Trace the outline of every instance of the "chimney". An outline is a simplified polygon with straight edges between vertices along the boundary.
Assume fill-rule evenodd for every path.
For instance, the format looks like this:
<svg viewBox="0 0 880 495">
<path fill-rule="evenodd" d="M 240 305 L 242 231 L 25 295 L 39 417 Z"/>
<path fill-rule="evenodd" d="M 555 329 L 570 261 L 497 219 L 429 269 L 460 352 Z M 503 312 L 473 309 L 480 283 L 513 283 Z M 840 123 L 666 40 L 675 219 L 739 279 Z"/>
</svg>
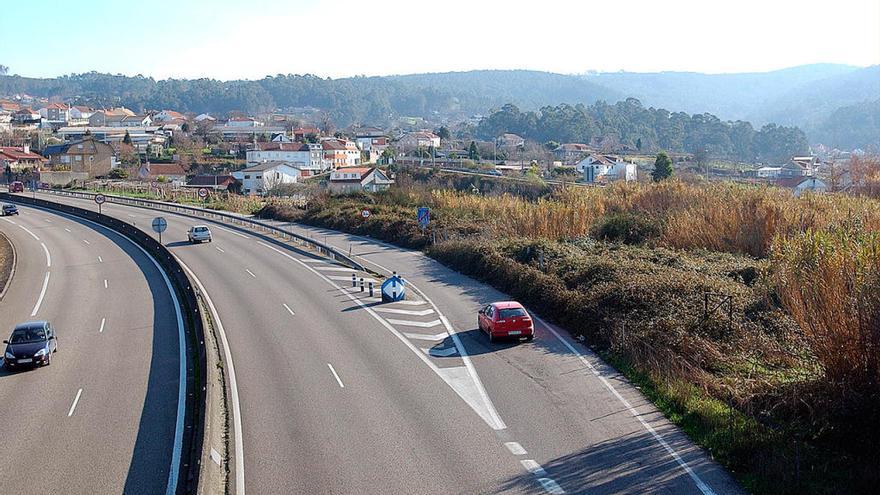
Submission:
<svg viewBox="0 0 880 495">
<path fill-rule="evenodd" d="M 24 144 L 22 148 L 23 149 L 23 153 L 29 153 L 30 151 L 30 149 L 29 144 Z"/>
</svg>

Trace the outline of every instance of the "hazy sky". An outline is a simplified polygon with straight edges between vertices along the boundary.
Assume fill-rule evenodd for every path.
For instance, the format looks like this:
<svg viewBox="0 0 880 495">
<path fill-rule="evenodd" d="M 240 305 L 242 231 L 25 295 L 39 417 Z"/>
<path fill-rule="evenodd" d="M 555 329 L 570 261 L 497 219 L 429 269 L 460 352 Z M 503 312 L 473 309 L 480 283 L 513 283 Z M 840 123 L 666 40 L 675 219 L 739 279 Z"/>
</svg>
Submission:
<svg viewBox="0 0 880 495">
<path fill-rule="evenodd" d="M 11 75 L 48 76 L 91 71 L 180 78 L 257 79 L 269 74 L 308 73 L 331 77 L 488 69 L 533 69 L 575 74 L 591 70 L 737 72 L 770 70 L 808 63 L 831 62 L 866 66 L 880 63 L 880 0 L 737 0 L 583 0 L 579 1 L 449 0 L 425 2 L 400 0 L 152 0 L 146 3 L 123 0 L 0 0 L 0 64 L 9 66 Z"/>
</svg>

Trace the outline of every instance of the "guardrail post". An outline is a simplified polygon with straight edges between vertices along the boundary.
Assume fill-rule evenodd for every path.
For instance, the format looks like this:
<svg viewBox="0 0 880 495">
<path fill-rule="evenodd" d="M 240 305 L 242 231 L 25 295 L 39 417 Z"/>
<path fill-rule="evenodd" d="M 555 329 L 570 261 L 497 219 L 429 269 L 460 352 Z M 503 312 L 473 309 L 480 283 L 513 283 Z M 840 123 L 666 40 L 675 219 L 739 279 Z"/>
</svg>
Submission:
<svg viewBox="0 0 880 495">
<path fill-rule="evenodd" d="M 369 296 L 372 297 L 374 296 L 374 284 L 371 280 L 368 285 L 369 285 Z"/>
<path fill-rule="evenodd" d="M 364 279 L 362 276 L 360 279 L 360 292 L 364 292 Z"/>
</svg>

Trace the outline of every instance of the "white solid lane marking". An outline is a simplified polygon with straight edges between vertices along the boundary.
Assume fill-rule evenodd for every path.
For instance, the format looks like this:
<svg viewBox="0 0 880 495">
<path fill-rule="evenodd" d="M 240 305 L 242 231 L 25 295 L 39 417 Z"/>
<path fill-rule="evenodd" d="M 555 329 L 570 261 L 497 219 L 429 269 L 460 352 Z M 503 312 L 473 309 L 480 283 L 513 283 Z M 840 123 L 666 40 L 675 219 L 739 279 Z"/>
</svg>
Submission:
<svg viewBox="0 0 880 495">
<path fill-rule="evenodd" d="M 31 316 L 36 316 L 37 312 L 38 312 L 44 298 L 47 289 L 50 276 L 50 272 L 47 272 L 43 283 L 41 291 L 34 307 L 32 311 Z"/>
<path fill-rule="evenodd" d="M 131 214 L 127 214 L 129 217 L 133 218 L 137 218 L 137 215 Z"/>
<path fill-rule="evenodd" d="M 344 385 L 336 371 L 330 363 L 327 363 L 328 366 L 336 380 L 341 388 L 344 388 Z"/>
<path fill-rule="evenodd" d="M 391 319 L 387 319 L 388 322 L 395 325 L 411 326 L 425 328 L 430 328 L 441 324 L 441 320 L 437 319 L 427 322 L 423 322 L 404 320 Z"/>
<path fill-rule="evenodd" d="M 105 327 L 105 318 L 102 318 L 99 330 L 99 333 L 103 333 L 103 331 Z"/>
<path fill-rule="evenodd" d="M 101 256 L 97 256 L 99 257 L 97 258 L 99 263 L 103 263 L 103 260 Z"/>
<path fill-rule="evenodd" d="M 108 287 L 108 283 L 107 279 L 104 279 L 104 288 L 107 289 Z"/>
<path fill-rule="evenodd" d="M 527 451 L 517 442 L 511 442 L 505 442 L 504 444 L 512 454 L 517 455 L 526 455 Z"/>
<path fill-rule="evenodd" d="M 52 223 L 52 220 L 48 219 L 49 218 L 44 218 L 45 221 L 49 223 Z"/>
<path fill-rule="evenodd" d="M 295 316 L 295 312 L 285 303 L 282 303 L 283 306 L 290 314 Z"/>
<path fill-rule="evenodd" d="M 218 247 L 215 246 L 215 249 L 221 253 L 225 253 L 225 252 L 222 248 Z"/>
<path fill-rule="evenodd" d="M 523 467 L 532 474 L 536 476 L 545 477 L 547 473 L 536 461 L 530 459 L 526 459 L 520 461 Z"/>
<path fill-rule="evenodd" d="M 406 333 L 405 331 L 404 335 L 408 338 L 413 339 L 435 341 L 440 341 L 444 340 L 449 337 L 448 333 L 442 333 L 434 335 L 430 335 L 411 333 Z"/>
<path fill-rule="evenodd" d="M 208 306 L 221 339 L 225 357 L 225 364 L 228 368 L 228 373 L 231 392 L 233 430 L 234 441 L 235 491 L 236 495 L 245 495 L 244 458 L 244 452 L 242 426 L 241 411 L 235 369 L 231 351 L 221 319 L 212 300 L 199 279 L 189 267 L 175 255 L 175 257 L 184 269 L 196 283 Z"/>
<path fill-rule="evenodd" d="M 344 294 L 352 301 L 363 309 L 391 333 L 416 355 L 464 400 L 493 430 L 503 430 L 507 428 L 488 396 L 467 355 L 462 353 L 462 360 L 466 366 L 444 368 L 440 368 L 422 351 L 418 348 L 399 331 L 370 307 L 353 295 L 347 292 L 324 275 L 310 266 L 284 251 L 258 240 L 258 244 L 270 249 L 307 269 Z M 451 325 L 447 321 L 445 325 L 448 331 L 452 329 Z M 452 334 L 452 339 L 456 340 L 456 335 Z M 457 346 L 461 347 L 461 342 L 457 341 Z M 387 272 L 384 267 L 379 267 Z"/>
<path fill-rule="evenodd" d="M 628 410 L 632 416 L 638 420 L 642 425 L 654 438 L 673 458 L 685 471 L 692 479 L 700 491 L 705 495 L 715 495 L 715 493 L 690 467 L 670 445 L 657 433 L 655 429 L 644 420 L 642 416 L 635 409 L 588 360 L 587 358 L 565 339 L 553 328 L 542 319 L 533 315 L 534 319 L 540 323 L 548 330 L 570 351 L 577 356 L 580 360 Z"/>
<path fill-rule="evenodd" d="M 41 245 L 44 251 L 46 258 L 47 267 L 51 267 L 51 256 L 45 243 L 41 242 Z"/>
<path fill-rule="evenodd" d="M 89 240 L 84 239 L 83 238 L 83 242 L 88 245 L 92 244 L 88 241 Z"/>
<path fill-rule="evenodd" d="M 6 218 L 1 218 L 5 221 L 11 224 L 16 225 L 16 223 L 15 222 L 11 220 Z"/>
<path fill-rule="evenodd" d="M 77 393 L 73 402 L 70 408 L 67 416 L 70 417 L 72 416 L 74 412 L 82 393 L 82 388 L 80 388 Z"/>
<path fill-rule="evenodd" d="M 326 264 L 330 264 L 335 263 L 329 260 L 308 258 L 304 259 L 298 259 L 298 261 L 306 263 L 312 263 Z"/>
<path fill-rule="evenodd" d="M 243 238 L 249 238 L 249 236 L 240 233 L 230 229 L 224 227 L 218 226 L 216 226 L 217 229 L 228 232 Z"/>
<path fill-rule="evenodd" d="M 36 240 L 40 241 L 40 238 L 30 230 L 26 227 L 20 224 L 17 225 L 24 230 Z"/>
<path fill-rule="evenodd" d="M 256 275 L 248 269 L 246 269 L 246 271 L 251 277 L 256 278 Z"/>
<path fill-rule="evenodd" d="M 68 228 L 65 227 L 64 230 L 69 233 L 72 233 L 72 231 Z"/>
<path fill-rule="evenodd" d="M 351 282 L 351 276 L 327 276 L 330 280 L 343 281 Z M 376 280 L 372 278 L 364 277 L 363 280 L 365 286 L 370 282 L 376 284 Z M 356 280 L 359 285 L 361 278 L 357 277 Z"/>
<path fill-rule="evenodd" d="M 406 315 L 415 316 L 424 316 L 435 313 L 433 309 L 417 310 L 406 310 L 400 309 L 379 307 L 374 309 L 378 312 Z"/>
<path fill-rule="evenodd" d="M 567 493 L 552 479 L 544 477 L 537 479 L 547 493 L 554 495 L 559 495 Z"/>
<path fill-rule="evenodd" d="M 346 272 L 355 273 L 352 269 L 347 267 L 333 266 L 316 266 L 315 269 L 323 271 L 327 271 Z"/>
</svg>

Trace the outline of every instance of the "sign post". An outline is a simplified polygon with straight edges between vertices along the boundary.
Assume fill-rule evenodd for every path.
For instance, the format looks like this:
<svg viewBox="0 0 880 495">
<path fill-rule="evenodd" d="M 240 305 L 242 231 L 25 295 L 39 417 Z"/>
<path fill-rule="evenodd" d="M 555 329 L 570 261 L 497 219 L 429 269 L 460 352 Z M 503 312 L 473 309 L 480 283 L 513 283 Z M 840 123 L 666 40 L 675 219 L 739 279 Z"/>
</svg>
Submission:
<svg viewBox="0 0 880 495">
<path fill-rule="evenodd" d="M 381 286 L 382 302 L 391 302 L 400 301 L 405 299 L 406 291 L 405 283 L 404 279 L 397 275 L 394 271 L 392 276 L 384 281 Z"/>
<path fill-rule="evenodd" d="M 165 218 L 161 217 L 155 217 L 152 222 L 152 229 L 159 234 L 159 243 L 162 244 L 161 235 L 167 228 L 167 222 Z"/>
<path fill-rule="evenodd" d="M 423 231 L 427 227 L 430 221 L 430 209 L 427 207 L 419 207 L 417 212 L 417 216 L 418 222 Z"/>
<path fill-rule="evenodd" d="M 97 194 L 94 198 L 95 203 L 99 206 L 99 214 L 103 213 L 102 212 L 102 204 L 106 201 L 106 197 L 102 194 Z"/>
</svg>

